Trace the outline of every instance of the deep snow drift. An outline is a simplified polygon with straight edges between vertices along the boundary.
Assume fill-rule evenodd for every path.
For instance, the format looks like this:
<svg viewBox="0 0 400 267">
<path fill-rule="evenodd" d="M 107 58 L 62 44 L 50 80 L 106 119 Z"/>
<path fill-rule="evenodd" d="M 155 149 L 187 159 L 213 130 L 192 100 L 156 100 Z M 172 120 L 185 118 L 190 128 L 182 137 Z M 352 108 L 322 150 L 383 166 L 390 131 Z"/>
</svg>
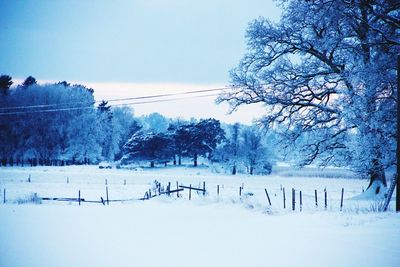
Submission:
<svg viewBox="0 0 400 267">
<path fill-rule="evenodd" d="M 232 176 L 213 173 L 204 168 L 173 168 L 137 171 L 119 170 L 101 170 L 90 166 L 84 167 L 43 168 L 0 168 L 0 189 L 6 188 L 8 202 L 0 205 L 0 267 L 34 266 L 198 266 L 398 266 L 400 258 L 397 248 L 400 238 L 400 215 L 393 212 L 383 213 L 373 212 L 379 203 L 350 199 L 359 194 L 368 182 L 364 180 L 328 178 L 311 178 L 272 176 Z M 107 179 L 111 199 L 142 197 L 144 192 L 151 188 L 155 179 L 164 184 L 170 181 L 174 183 L 198 185 L 206 181 L 207 195 L 193 193 L 192 200 L 188 200 L 188 192 L 184 190 L 180 198 L 163 196 L 144 201 L 113 202 L 108 206 L 91 203 L 48 202 L 44 200 L 40 206 L 30 203 L 22 205 L 15 204 L 34 192 L 41 196 L 75 197 L 78 190 L 88 199 L 98 199 L 104 195 L 105 179 Z M 296 200 L 296 211 L 291 211 L 291 197 L 289 193 L 292 187 L 303 192 L 303 211 L 299 211 L 298 194 Z M 341 187 L 345 187 L 345 198 L 343 212 L 339 211 Z M 287 188 L 287 208 L 283 209 L 281 186 Z M 323 191 L 326 187 L 328 194 L 328 209 L 323 208 Z M 318 189 L 320 207 L 315 207 L 313 192 Z M 273 207 L 267 204 L 264 188 L 268 189 Z M 220 196 L 216 195 L 216 185 L 220 185 Z M 243 194 L 239 196 L 240 185 L 244 185 Z M 31 174 L 31 183 L 26 181 Z"/>
</svg>

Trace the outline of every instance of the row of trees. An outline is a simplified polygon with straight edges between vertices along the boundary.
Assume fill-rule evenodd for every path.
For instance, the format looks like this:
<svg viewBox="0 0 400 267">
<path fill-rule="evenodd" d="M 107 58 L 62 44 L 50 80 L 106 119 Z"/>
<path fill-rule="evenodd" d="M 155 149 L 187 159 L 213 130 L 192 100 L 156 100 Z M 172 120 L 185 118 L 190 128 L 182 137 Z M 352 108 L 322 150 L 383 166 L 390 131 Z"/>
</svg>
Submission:
<svg viewBox="0 0 400 267">
<path fill-rule="evenodd" d="M 185 123 L 180 121 L 169 126 L 166 132 L 152 132 L 140 131 L 132 136 L 125 146 L 125 150 L 126 154 L 123 161 L 128 161 L 134 159 L 147 160 L 151 162 L 151 166 L 154 167 L 154 161 L 165 162 L 172 160 L 176 163 L 178 157 L 178 164 L 181 165 L 182 157 L 188 157 L 193 158 L 194 166 L 198 166 L 198 157 L 201 156 L 212 158 L 212 153 L 216 148 L 225 138 L 225 134 L 221 127 L 220 122 L 214 119 L 205 119 L 198 122 Z"/>
<path fill-rule="evenodd" d="M 136 163 L 146 161 L 153 167 L 157 164 L 170 162 L 181 165 L 183 157 L 193 160 L 193 165 L 197 167 L 199 157 L 228 166 L 234 175 L 239 170 L 252 174 L 269 172 L 271 157 L 266 148 L 266 139 L 257 127 L 238 125 L 222 125 L 218 120 L 208 119 L 185 121 L 181 119 L 169 119 L 157 113 L 135 118 L 132 109 L 125 107 L 112 107 L 105 101 L 96 104 L 93 94 L 93 90 L 82 85 L 72 85 L 66 82 L 38 85 L 34 77 L 29 77 L 21 84 L 11 88 L 12 78 L 4 74 L 0 78 L 0 119 L 0 155 L 3 165 L 28 162 L 32 165 L 40 164 L 45 165 L 84 164 L 96 163 L 103 160 L 110 161 L 119 161 L 123 164 Z"/>
<path fill-rule="evenodd" d="M 201 156 L 212 162 L 216 162 L 223 166 L 229 167 L 234 176 L 239 170 L 244 171 L 250 174 L 257 173 L 270 174 L 274 157 L 268 148 L 268 138 L 260 129 L 254 126 L 246 126 L 238 124 L 230 125 L 221 125 L 220 122 L 214 119 L 205 119 L 198 121 L 186 122 L 181 120 L 171 121 L 168 128 L 164 131 L 158 132 L 142 130 L 135 133 L 130 140 L 126 143 L 124 148 L 125 154 L 121 163 L 128 163 L 138 161 L 149 161 L 152 168 L 157 163 L 166 164 L 171 161 L 175 165 L 182 165 L 182 158 L 192 158 L 194 167 L 198 165 L 198 158 Z"/>
<path fill-rule="evenodd" d="M 117 108 L 111 109 L 106 102 L 100 103 L 96 108 L 93 94 L 93 90 L 82 85 L 72 85 L 66 82 L 62 82 L 51 84 L 39 85 L 33 77 L 28 77 L 22 84 L 10 89 L 12 82 L 11 77 L 3 74 L 0 78 L 0 137 L 0 151 L 3 164 L 29 160 L 33 166 L 37 163 L 46 164 L 85 163 L 98 161 L 102 159 L 114 159 L 115 156 L 122 156 L 122 148 L 131 131 L 135 129 L 135 121 L 129 108 Z"/>
</svg>

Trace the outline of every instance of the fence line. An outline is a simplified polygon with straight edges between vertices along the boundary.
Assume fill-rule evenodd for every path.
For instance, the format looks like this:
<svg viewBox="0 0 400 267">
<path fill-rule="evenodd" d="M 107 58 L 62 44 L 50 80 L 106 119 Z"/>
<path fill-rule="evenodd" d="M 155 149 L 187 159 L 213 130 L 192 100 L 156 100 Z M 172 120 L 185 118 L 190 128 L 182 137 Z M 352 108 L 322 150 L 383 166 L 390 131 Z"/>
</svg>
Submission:
<svg viewBox="0 0 400 267">
<path fill-rule="evenodd" d="M 114 199 L 110 199 L 108 182 L 105 178 L 105 199 L 101 195 L 98 200 L 94 199 L 89 199 L 82 197 L 82 193 L 80 189 L 78 191 L 78 197 L 39 197 L 40 200 L 47 201 L 53 201 L 76 202 L 80 205 L 83 203 L 98 203 L 104 205 L 110 205 L 110 202 L 127 202 L 141 200 L 148 200 L 161 195 L 166 195 L 173 197 L 176 192 L 176 198 L 180 198 L 180 193 L 188 189 L 188 199 L 192 200 L 192 190 L 202 193 L 205 197 L 207 192 L 205 180 L 203 183 L 202 188 L 198 187 L 193 187 L 192 184 L 186 185 L 179 185 L 178 180 L 176 183 L 177 188 L 171 191 L 171 183 L 169 182 L 165 190 L 161 183 L 157 182 L 156 187 L 145 192 L 144 197 L 138 198 Z M 298 189 L 298 196 L 296 196 L 296 189 L 292 187 L 292 211 L 296 211 L 296 197 L 299 199 L 298 211 L 303 211 L 304 206 L 303 191 Z M 337 204 L 337 208 L 341 211 L 343 211 L 344 203 L 344 188 L 341 188 L 340 194 L 332 204 Z M 244 185 L 239 186 L 239 196 L 241 201 L 243 201 L 249 196 L 253 196 L 254 194 L 250 192 L 250 193 L 243 194 L 243 189 Z M 6 188 L 1 188 L 0 190 L 3 194 L 3 204 L 7 203 L 14 203 L 13 197 L 7 201 L 7 193 Z M 324 209 L 328 210 L 328 192 L 327 188 L 324 188 Z M 286 189 L 281 185 L 283 201 L 283 209 L 286 209 Z M 270 195 L 268 192 L 267 188 L 264 188 L 265 195 L 267 199 L 267 204 L 272 208 L 272 203 Z M 315 188 L 314 193 L 315 208 L 318 208 L 318 192 Z M 218 183 L 216 194 L 218 198 L 220 194 L 220 186 Z M 312 195 L 308 195 L 305 202 L 312 201 Z M 34 196 L 38 196 L 36 192 Z M 66 181 L 69 181 L 68 176 Z M 274 197 L 277 197 L 276 192 Z M 243 195 L 245 198 L 241 199 Z M 154 191 L 154 194 L 151 192 Z"/>
</svg>

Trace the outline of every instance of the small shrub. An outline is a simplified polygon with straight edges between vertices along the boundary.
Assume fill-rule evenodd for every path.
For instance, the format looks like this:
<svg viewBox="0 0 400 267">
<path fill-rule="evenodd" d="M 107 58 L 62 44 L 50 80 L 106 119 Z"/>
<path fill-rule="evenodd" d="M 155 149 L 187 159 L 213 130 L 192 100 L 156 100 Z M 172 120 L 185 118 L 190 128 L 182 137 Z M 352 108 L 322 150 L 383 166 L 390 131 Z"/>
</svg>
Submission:
<svg viewBox="0 0 400 267">
<path fill-rule="evenodd" d="M 383 199 L 378 199 L 380 200 L 376 200 L 372 202 L 371 202 L 369 210 L 372 212 L 383 212 L 384 210 L 384 204 L 385 200 Z"/>
<path fill-rule="evenodd" d="M 30 203 L 37 204 L 42 204 L 42 199 L 36 194 L 38 193 L 33 193 L 23 198 L 18 198 L 16 202 L 18 203 L 16 204 L 26 204 Z"/>
</svg>

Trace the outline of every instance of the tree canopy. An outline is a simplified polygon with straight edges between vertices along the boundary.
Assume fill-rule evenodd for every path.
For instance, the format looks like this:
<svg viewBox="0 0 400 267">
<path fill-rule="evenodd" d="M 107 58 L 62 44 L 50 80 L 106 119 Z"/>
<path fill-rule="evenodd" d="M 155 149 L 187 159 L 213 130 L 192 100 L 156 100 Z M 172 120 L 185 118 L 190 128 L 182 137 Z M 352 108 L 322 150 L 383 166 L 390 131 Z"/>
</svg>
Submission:
<svg viewBox="0 0 400 267">
<path fill-rule="evenodd" d="M 396 80 L 396 54 L 399 50 L 400 38 L 398 29 L 400 25 L 399 13 L 400 5 L 399 1 L 341 0 L 296 0 L 279 1 L 284 13 L 279 23 L 274 23 L 262 17 L 251 22 L 247 30 L 247 52 L 237 67 L 231 71 L 232 84 L 235 89 L 220 95 L 219 102 L 228 101 L 233 109 L 243 104 L 256 103 L 266 103 L 267 115 L 259 120 L 268 127 L 272 127 L 276 123 L 284 124 L 286 128 L 285 135 L 289 144 L 300 144 L 303 155 L 300 165 L 305 165 L 317 162 L 323 164 L 350 165 L 356 170 L 370 176 L 371 182 L 377 180 L 386 185 L 384 170 L 395 163 L 396 124 L 395 120 L 396 104 L 395 97 L 397 93 Z"/>
</svg>

